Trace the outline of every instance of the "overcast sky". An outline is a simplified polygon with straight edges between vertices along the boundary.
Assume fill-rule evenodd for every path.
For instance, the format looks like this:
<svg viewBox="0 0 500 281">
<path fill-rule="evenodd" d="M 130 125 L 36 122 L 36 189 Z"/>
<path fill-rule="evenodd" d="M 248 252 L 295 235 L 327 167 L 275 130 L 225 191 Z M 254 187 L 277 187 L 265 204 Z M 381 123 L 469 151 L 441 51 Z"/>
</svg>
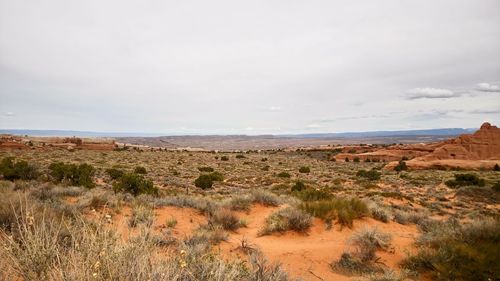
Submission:
<svg viewBox="0 0 500 281">
<path fill-rule="evenodd" d="M 466 127 L 478 127 L 486 120 L 500 126 L 500 0 L 331 1 L 271 1 L 213 1 L 43 0 L 0 0 L 0 128 L 89 130 L 115 132 L 154 132 L 170 134 L 223 134 L 300 133 Z"/>
</svg>

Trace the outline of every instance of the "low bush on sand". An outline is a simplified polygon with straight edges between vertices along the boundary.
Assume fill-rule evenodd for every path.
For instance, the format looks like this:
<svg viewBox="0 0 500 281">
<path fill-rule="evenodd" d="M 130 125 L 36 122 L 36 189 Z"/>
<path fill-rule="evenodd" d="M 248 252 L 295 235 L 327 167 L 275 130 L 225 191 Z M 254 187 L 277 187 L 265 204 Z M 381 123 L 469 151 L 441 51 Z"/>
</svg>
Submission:
<svg viewBox="0 0 500 281">
<path fill-rule="evenodd" d="M 390 246 L 392 238 L 390 234 L 384 233 L 379 231 L 375 228 L 371 229 L 366 228 L 355 234 L 349 239 L 349 243 L 352 248 L 342 254 L 340 259 L 331 263 L 330 265 L 333 270 L 349 274 L 360 274 L 378 272 L 382 271 L 381 265 L 376 264 L 377 259 L 376 254 L 376 250 L 388 250 Z"/>
<path fill-rule="evenodd" d="M 266 220 L 264 228 L 259 232 L 259 235 L 268 235 L 277 232 L 285 232 L 290 230 L 300 232 L 306 232 L 310 227 L 312 223 L 312 219 L 310 215 L 301 211 L 301 210 L 290 207 L 277 211 L 269 216 Z"/>
<path fill-rule="evenodd" d="M 334 199 L 317 201 L 305 202 L 300 205 L 300 208 L 306 212 L 314 216 L 329 222 L 336 219 L 338 223 L 344 226 L 352 227 L 354 219 L 362 218 L 369 215 L 370 213 L 366 203 L 356 198 L 347 199 L 341 198 L 332 198 Z"/>
<path fill-rule="evenodd" d="M 212 214 L 209 220 L 209 224 L 216 226 L 220 226 L 225 230 L 234 231 L 241 227 L 242 225 L 237 215 L 232 211 L 228 209 L 223 208 L 216 211 Z"/>
</svg>

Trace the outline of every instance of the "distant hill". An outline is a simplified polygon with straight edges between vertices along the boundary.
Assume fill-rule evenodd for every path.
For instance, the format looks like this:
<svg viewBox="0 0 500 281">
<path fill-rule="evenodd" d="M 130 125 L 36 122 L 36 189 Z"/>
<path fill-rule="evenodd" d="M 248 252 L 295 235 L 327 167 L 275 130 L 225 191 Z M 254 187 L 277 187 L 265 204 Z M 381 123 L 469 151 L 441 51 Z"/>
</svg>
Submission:
<svg viewBox="0 0 500 281">
<path fill-rule="evenodd" d="M 380 131 L 358 132 L 329 133 L 304 134 L 292 135 L 285 135 L 288 137 L 315 138 L 355 138 L 378 137 L 392 137 L 415 136 L 455 136 L 463 134 L 469 134 L 473 133 L 478 129 L 468 128 L 467 129 L 461 128 L 445 128 L 443 129 L 412 130 L 388 131 Z"/>
<path fill-rule="evenodd" d="M 443 129 L 413 130 L 387 131 L 351 132 L 333 133 L 296 134 L 274 135 L 268 135 L 265 137 L 273 137 L 278 138 L 282 137 L 289 138 L 318 138 L 322 139 L 353 138 L 387 137 L 425 136 L 457 136 L 463 134 L 475 133 L 476 129 L 469 128 L 465 129 L 461 128 L 445 128 Z M 155 137 L 166 136 L 165 134 L 159 133 L 144 133 L 122 132 L 101 132 L 83 131 L 61 130 L 41 130 L 19 129 L 0 129 L 0 134 L 28 135 L 33 136 L 56 136 L 67 137 L 71 136 L 84 137 Z M 244 135 L 240 135 L 242 138 Z"/>
</svg>

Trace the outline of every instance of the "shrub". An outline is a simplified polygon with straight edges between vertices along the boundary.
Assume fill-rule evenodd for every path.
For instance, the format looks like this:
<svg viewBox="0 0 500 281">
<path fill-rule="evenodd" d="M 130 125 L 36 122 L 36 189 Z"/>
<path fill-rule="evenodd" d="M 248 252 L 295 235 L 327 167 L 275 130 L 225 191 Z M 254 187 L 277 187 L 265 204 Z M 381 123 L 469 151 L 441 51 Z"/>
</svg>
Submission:
<svg viewBox="0 0 500 281">
<path fill-rule="evenodd" d="M 198 170 L 201 172 L 212 172 L 215 170 L 211 167 L 198 167 Z"/>
<path fill-rule="evenodd" d="M 304 166 L 303 166 L 299 168 L 299 172 L 302 173 L 310 173 L 310 167 Z"/>
<path fill-rule="evenodd" d="M 242 159 L 247 158 L 243 155 L 239 154 L 234 157 L 238 159 Z"/>
<path fill-rule="evenodd" d="M 350 161 L 348 157 L 345 157 L 345 162 L 349 162 Z"/>
<path fill-rule="evenodd" d="M 375 228 L 369 229 L 366 228 L 355 234 L 350 238 L 351 242 L 355 247 L 355 255 L 360 258 L 363 262 L 375 260 L 375 256 L 376 250 L 387 250 L 389 247 L 392 239 L 391 235 L 386 233 L 380 232 Z"/>
<path fill-rule="evenodd" d="M 297 209 L 290 207 L 275 212 L 269 216 L 266 220 L 265 226 L 259 233 L 259 235 L 268 235 L 275 232 L 284 232 L 290 230 L 300 232 L 304 232 L 308 230 L 312 224 L 312 220 L 311 216 Z"/>
<path fill-rule="evenodd" d="M 219 172 L 215 171 L 216 172 L 211 172 L 213 173 L 208 174 L 212 180 L 213 181 L 223 181 L 224 179 L 223 175 Z"/>
<path fill-rule="evenodd" d="M 135 166 L 134 173 L 139 174 L 147 174 L 146 168 L 142 166 L 137 166 L 136 168 Z"/>
<path fill-rule="evenodd" d="M 316 201 L 328 199 L 332 198 L 332 195 L 328 192 L 324 190 L 320 189 L 312 188 L 305 188 L 298 191 L 293 191 L 292 194 L 298 198 L 299 198 L 304 201 Z"/>
<path fill-rule="evenodd" d="M 281 202 L 278 196 L 270 192 L 262 190 L 255 190 L 251 193 L 252 197 L 252 201 L 255 203 L 261 204 L 265 206 L 279 206 Z"/>
<path fill-rule="evenodd" d="M 211 176 L 206 174 L 202 174 L 204 175 L 200 175 L 194 182 L 195 186 L 203 189 L 207 189 L 211 188 L 213 184 L 213 180 Z"/>
<path fill-rule="evenodd" d="M 229 159 L 229 157 L 227 156 L 223 156 L 219 159 L 222 161 L 228 161 Z"/>
<path fill-rule="evenodd" d="M 353 162 L 358 163 L 360 162 L 360 158 L 358 157 L 354 157 Z"/>
<path fill-rule="evenodd" d="M 110 169 L 106 169 L 106 173 L 110 176 L 110 178 L 114 180 L 119 179 L 122 175 L 123 177 L 124 171 L 119 169 L 113 168 L 108 168 Z"/>
<path fill-rule="evenodd" d="M 454 175 L 455 179 L 453 180 L 449 180 L 445 182 L 446 185 L 451 188 L 456 188 L 464 186 L 484 186 L 485 184 L 485 180 L 480 178 L 476 175 L 471 173 L 466 173 L 468 174 L 456 174 Z"/>
<path fill-rule="evenodd" d="M 13 157 L 7 157 L 2 159 L 0 163 L 0 173 L 4 179 L 9 180 L 15 180 L 19 179 L 24 180 L 29 180 L 36 179 L 38 175 L 38 170 L 36 166 L 30 164 L 26 161 L 19 161 L 15 162 Z"/>
<path fill-rule="evenodd" d="M 405 161 L 401 160 L 400 162 L 399 160 L 398 166 L 397 164 L 394 168 L 394 170 L 398 172 L 408 170 L 408 168 Z"/>
<path fill-rule="evenodd" d="M 487 218 L 489 219 L 480 219 L 468 224 L 463 224 L 456 221 L 449 221 L 445 223 L 436 224 L 436 227 L 431 228 L 418 239 L 419 249 L 417 254 L 406 259 L 403 264 L 404 268 L 416 271 L 431 271 L 433 279 L 440 280 L 495 280 L 500 274 L 500 267 L 498 263 L 500 259 L 500 222 L 496 219 Z"/>
<path fill-rule="evenodd" d="M 362 274 L 367 273 L 371 273 L 382 270 L 376 263 L 376 250 L 388 250 L 392 238 L 390 234 L 379 232 L 376 228 L 370 229 L 365 228 L 351 237 L 349 241 L 353 248 L 353 250 L 342 254 L 340 259 L 331 263 L 330 265 L 333 270 L 345 272 L 350 274 L 355 273 Z"/>
<path fill-rule="evenodd" d="M 212 214 L 210 218 L 209 223 L 213 225 L 219 225 L 225 230 L 234 231 L 241 227 L 240 221 L 238 217 L 237 217 L 235 213 L 227 209 L 219 209 Z"/>
<path fill-rule="evenodd" d="M 260 169 L 263 171 L 269 171 L 270 167 L 271 166 L 267 165 L 263 167 Z"/>
<path fill-rule="evenodd" d="M 113 184 L 113 188 L 115 192 L 126 192 L 130 193 L 135 196 L 142 194 L 147 194 L 156 195 L 158 194 L 158 190 L 154 185 L 152 181 L 146 179 L 140 175 L 133 173 L 125 173 L 119 180 Z"/>
<path fill-rule="evenodd" d="M 301 191 L 305 189 L 306 188 L 305 184 L 301 181 L 297 181 L 291 188 L 292 193 L 293 192 L 297 191 Z"/>
<path fill-rule="evenodd" d="M 494 166 L 493 171 L 500 171 L 500 167 L 498 163 L 497 162 Z"/>
<path fill-rule="evenodd" d="M 166 221 L 166 226 L 169 228 L 173 228 L 177 225 L 178 221 L 177 222 L 176 218 L 171 217 L 173 218 L 168 218 Z"/>
<path fill-rule="evenodd" d="M 359 177 L 366 178 L 366 179 L 374 181 L 375 180 L 379 180 L 381 176 L 381 173 L 376 170 L 373 169 L 368 171 L 364 170 L 359 170 L 356 175 Z"/>
<path fill-rule="evenodd" d="M 141 205 L 138 205 L 134 207 L 132 211 L 132 215 L 129 221 L 129 226 L 131 227 L 135 227 L 139 225 L 139 224 L 143 224 L 149 227 L 153 224 L 154 218 L 154 213 L 152 208 Z"/>
<path fill-rule="evenodd" d="M 57 162 L 49 165 L 49 173 L 52 178 L 55 182 L 59 182 L 66 181 L 71 185 L 82 186 L 89 188 L 91 188 L 95 186 L 92 180 L 92 178 L 95 172 L 95 168 L 89 164 L 83 163 L 79 165 L 73 164 L 66 164 L 62 162 Z"/>
<path fill-rule="evenodd" d="M 277 175 L 278 177 L 283 178 L 290 178 L 291 176 L 290 174 L 284 171 L 282 172 L 281 172 L 278 174 Z"/>
<path fill-rule="evenodd" d="M 391 218 L 390 212 L 381 207 L 378 206 L 371 209 L 371 214 L 374 219 L 381 221 L 385 223 L 389 222 L 389 221 Z"/>
<path fill-rule="evenodd" d="M 362 201 L 356 198 L 349 199 L 335 198 L 334 199 L 308 202 L 305 202 L 300 205 L 301 209 L 314 216 L 322 219 L 328 222 L 334 219 L 337 219 L 338 223 L 344 226 L 352 227 L 354 219 L 361 218 L 369 215 L 369 210 L 366 204 Z"/>
<path fill-rule="evenodd" d="M 254 199 L 249 196 L 240 196 L 242 195 L 231 198 L 227 204 L 227 205 L 231 210 L 238 211 L 249 211 L 253 200 Z"/>
</svg>

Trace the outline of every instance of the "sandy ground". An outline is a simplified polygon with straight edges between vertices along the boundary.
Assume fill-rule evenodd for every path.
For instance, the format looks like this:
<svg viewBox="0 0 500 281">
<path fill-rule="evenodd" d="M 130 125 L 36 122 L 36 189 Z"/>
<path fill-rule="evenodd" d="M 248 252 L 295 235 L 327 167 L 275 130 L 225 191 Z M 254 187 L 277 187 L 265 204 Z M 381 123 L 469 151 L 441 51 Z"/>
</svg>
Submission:
<svg viewBox="0 0 500 281">
<path fill-rule="evenodd" d="M 308 234 L 301 234 L 293 232 L 288 232 L 283 234 L 258 237 L 257 233 L 264 224 L 265 218 L 279 208 L 258 205 L 253 207 L 249 213 L 239 213 L 240 217 L 248 221 L 248 227 L 239 229 L 237 233 L 231 233 L 228 242 L 224 242 L 218 247 L 222 254 L 228 257 L 240 257 L 244 259 L 244 255 L 238 248 L 244 238 L 254 247 L 259 248 L 271 262 L 280 262 L 293 277 L 300 277 L 306 280 L 352 280 L 360 277 L 350 277 L 332 272 L 329 266 L 330 262 L 339 259 L 344 250 L 348 249 L 348 241 L 350 236 L 364 227 L 376 227 L 381 231 L 393 234 L 393 248 L 388 252 L 379 252 L 377 256 L 381 257 L 381 262 L 393 269 L 398 268 L 398 264 L 405 256 L 405 252 L 411 250 L 411 245 L 418 234 L 416 226 L 405 226 L 393 222 L 385 224 L 372 219 L 367 219 L 356 221 L 352 229 L 335 226 L 331 229 L 327 230 L 324 223 L 320 219 L 315 219 L 312 227 Z"/>
</svg>

